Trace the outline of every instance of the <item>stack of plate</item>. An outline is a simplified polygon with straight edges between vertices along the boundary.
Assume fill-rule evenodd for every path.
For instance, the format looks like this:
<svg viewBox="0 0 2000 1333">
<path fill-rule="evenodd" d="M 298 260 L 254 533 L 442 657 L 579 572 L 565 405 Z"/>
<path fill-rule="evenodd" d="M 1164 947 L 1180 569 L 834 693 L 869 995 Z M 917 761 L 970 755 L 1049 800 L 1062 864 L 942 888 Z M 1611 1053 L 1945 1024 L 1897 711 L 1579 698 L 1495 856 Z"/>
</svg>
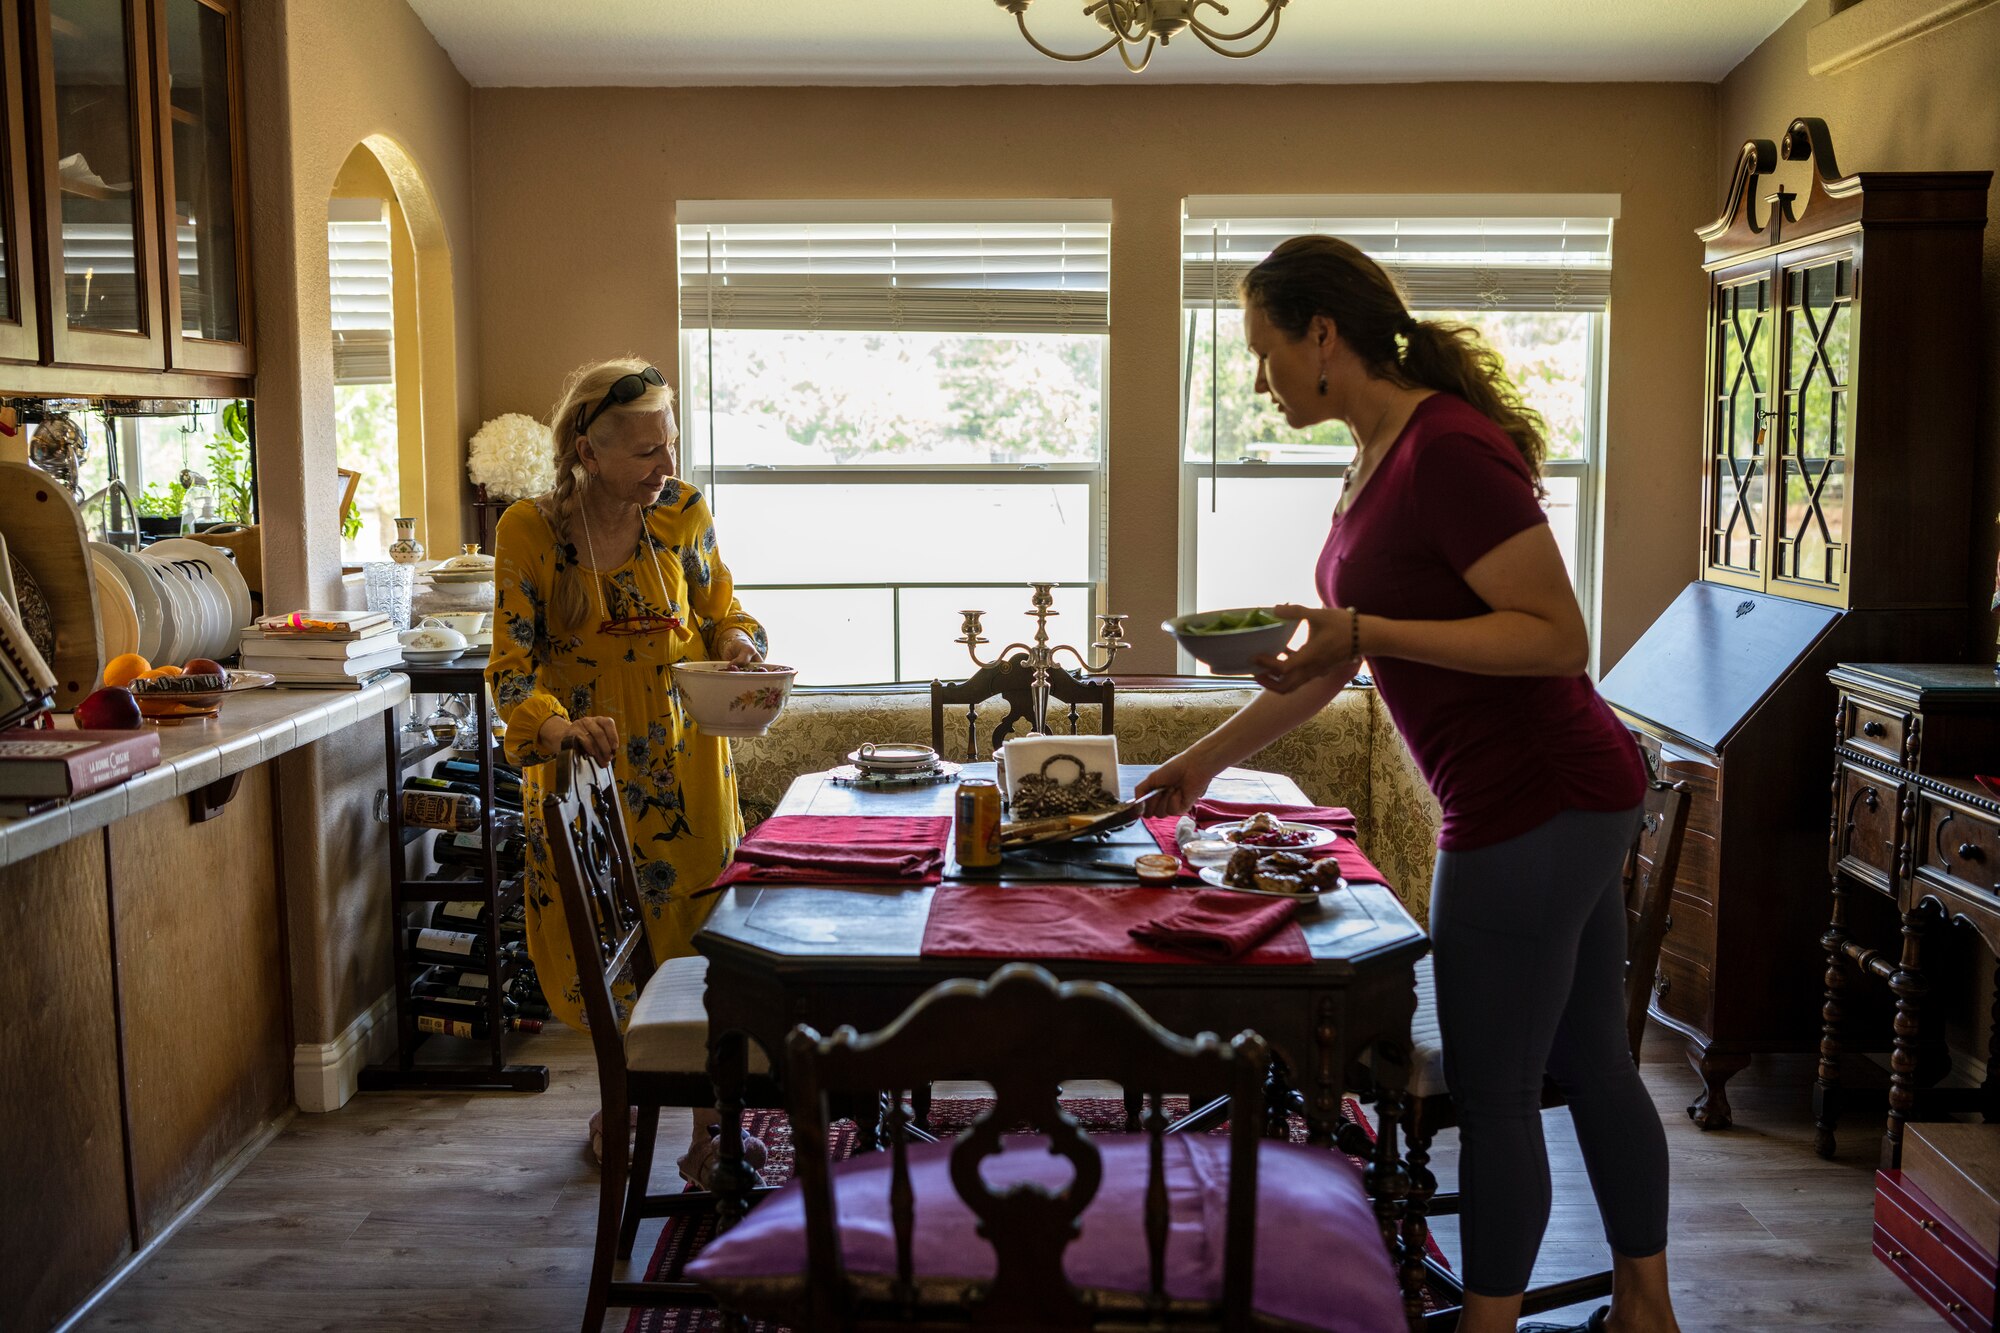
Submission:
<svg viewBox="0 0 2000 1333">
<path fill-rule="evenodd" d="M 152 544 L 136 556 L 100 543 L 93 543 L 92 554 L 96 568 L 107 659 L 121 651 L 137 652 L 158 664 L 180 664 L 198 656 L 219 660 L 236 652 L 243 632 L 251 623 L 253 610 L 248 587 L 225 550 L 187 539 L 172 539 Z"/>
<path fill-rule="evenodd" d="M 933 747 L 915 743 L 868 743 L 847 754 L 847 764 L 832 769 L 831 774 L 836 780 L 852 784 L 878 786 L 919 785 L 951 780 L 960 772 L 960 765 L 941 760 Z"/>
</svg>

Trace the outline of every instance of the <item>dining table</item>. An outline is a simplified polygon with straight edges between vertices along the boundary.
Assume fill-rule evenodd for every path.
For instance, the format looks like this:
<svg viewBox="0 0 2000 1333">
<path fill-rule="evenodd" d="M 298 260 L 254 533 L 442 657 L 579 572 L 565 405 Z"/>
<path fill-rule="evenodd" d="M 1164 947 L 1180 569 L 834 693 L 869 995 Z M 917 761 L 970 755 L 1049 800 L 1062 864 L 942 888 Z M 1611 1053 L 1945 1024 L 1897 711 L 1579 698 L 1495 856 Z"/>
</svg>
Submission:
<svg viewBox="0 0 2000 1333">
<path fill-rule="evenodd" d="M 1166 1028 L 1182 1033 L 1256 1031 L 1277 1054 L 1310 1141 L 1366 1158 L 1365 1180 L 1410 1311 L 1417 1311 L 1423 1255 L 1408 1252 L 1400 1221 L 1410 1179 L 1396 1143 L 1408 1085 L 1415 966 L 1429 942 L 1388 883 L 1348 882 L 1340 889 L 1301 903 L 1297 916 L 1311 960 L 1285 967 L 1231 961 L 1117 962 L 1019 953 L 1065 981 L 1088 980 L 1116 986 Z M 982 958 L 924 956 L 926 924 L 939 886 L 741 882 L 722 889 L 693 946 L 708 959 L 706 990 L 711 1065 L 721 1126 L 715 1188 L 720 1229 L 744 1216 L 758 1179 L 740 1160 L 749 1042 L 764 1050 L 780 1083 L 788 1033 L 801 1024 L 825 1034 L 845 1024 L 867 1032 L 883 1027 L 939 982 L 975 974 L 982 978 L 1017 955 Z M 815 771 L 795 778 L 773 815 L 951 816 L 957 787 L 949 782 L 881 787 L 843 782 L 833 773 Z M 1114 878 L 1101 867 L 1161 849 L 1141 822 L 1093 838 L 1086 867 L 1007 856 L 997 870 L 963 866 L 947 851 L 944 884 L 983 881 L 1001 886 L 1069 884 L 1082 894 Z M 1281 774 L 1231 767 L 1210 784 L 1209 799 L 1281 807 L 1312 804 L 1295 782 Z M 1371 1092 L 1377 1119 L 1373 1139 L 1342 1115 L 1344 1096 L 1355 1086 Z M 1119 795 L 1127 799 L 1152 766 L 1120 764 Z M 959 778 L 993 778 L 991 762 L 965 764 Z"/>
</svg>

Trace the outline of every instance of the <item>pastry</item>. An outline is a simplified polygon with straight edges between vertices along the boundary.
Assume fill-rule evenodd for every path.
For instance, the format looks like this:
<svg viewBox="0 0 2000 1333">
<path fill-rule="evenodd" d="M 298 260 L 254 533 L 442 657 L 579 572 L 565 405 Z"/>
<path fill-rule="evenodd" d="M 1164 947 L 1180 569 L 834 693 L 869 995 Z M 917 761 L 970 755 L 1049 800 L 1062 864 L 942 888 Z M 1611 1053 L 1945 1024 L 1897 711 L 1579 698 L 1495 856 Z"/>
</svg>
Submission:
<svg viewBox="0 0 2000 1333">
<path fill-rule="evenodd" d="M 1230 858 L 1223 876 L 1225 883 L 1233 887 L 1246 888 L 1256 887 L 1256 873 L 1260 857 L 1254 849 L 1238 848 Z"/>
</svg>

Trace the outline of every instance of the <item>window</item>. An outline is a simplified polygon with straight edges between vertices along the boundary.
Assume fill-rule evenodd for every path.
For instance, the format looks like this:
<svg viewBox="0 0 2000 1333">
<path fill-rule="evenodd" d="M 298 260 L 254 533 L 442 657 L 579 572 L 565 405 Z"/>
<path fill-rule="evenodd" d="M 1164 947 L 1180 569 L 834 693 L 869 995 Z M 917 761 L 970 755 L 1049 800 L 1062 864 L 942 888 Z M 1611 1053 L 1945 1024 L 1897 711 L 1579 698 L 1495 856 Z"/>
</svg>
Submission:
<svg viewBox="0 0 2000 1333">
<path fill-rule="evenodd" d="M 831 685 L 963 677 L 974 668 L 956 637 L 963 608 L 983 608 L 994 647 L 1027 635 L 1028 580 L 1056 580 L 1061 623 L 1088 640 L 1094 590 L 1102 578 L 1109 206 L 1096 201 L 931 201 L 920 203 L 683 203 L 679 217 L 683 474 L 703 486 L 717 515 L 722 549 L 746 606 L 768 626 L 775 657 L 799 668 L 801 683 Z"/>
<path fill-rule="evenodd" d="M 1256 366 L 1247 349 L 1235 289 L 1242 274 L 1288 236 L 1312 232 L 1339 235 L 1364 249 L 1398 279 L 1414 312 L 1475 325 L 1500 354 L 1528 402 L 1542 413 L 1549 429 L 1550 457 L 1544 471 L 1552 526 L 1587 614 L 1593 603 L 1593 527 L 1600 446 L 1603 357 L 1615 197 L 1511 200 L 1420 196 L 1400 199 L 1190 198 L 1183 234 L 1184 305 L 1182 610 L 1319 600 L 1312 574 L 1354 446 L 1344 424 L 1334 422 L 1296 433 L 1254 388 Z"/>
<path fill-rule="evenodd" d="M 340 467 L 358 472 L 353 514 L 343 516 L 343 561 L 350 564 L 383 558 L 394 536 L 393 518 L 406 512 L 402 506 L 393 355 L 393 283 L 389 205 L 384 198 L 335 197 L 329 200 L 330 296 L 333 328 L 336 455 Z"/>
</svg>

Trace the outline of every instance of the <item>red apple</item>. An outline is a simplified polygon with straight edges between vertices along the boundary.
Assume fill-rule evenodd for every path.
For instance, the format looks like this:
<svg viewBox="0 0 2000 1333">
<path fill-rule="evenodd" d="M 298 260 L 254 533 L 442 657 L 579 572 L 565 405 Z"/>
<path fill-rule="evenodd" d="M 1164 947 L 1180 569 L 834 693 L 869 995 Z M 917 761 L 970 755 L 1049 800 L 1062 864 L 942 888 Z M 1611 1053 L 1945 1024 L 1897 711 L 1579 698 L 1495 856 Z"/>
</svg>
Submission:
<svg viewBox="0 0 2000 1333">
<path fill-rule="evenodd" d="M 224 668 L 216 661 L 206 658 L 196 658 L 188 661 L 183 668 L 183 673 L 188 676 L 225 676 Z"/>
<path fill-rule="evenodd" d="M 134 730 L 142 727 L 143 719 L 133 694 L 127 688 L 107 687 L 96 690 L 78 705 L 74 713 L 79 727 L 91 730 Z"/>
</svg>

